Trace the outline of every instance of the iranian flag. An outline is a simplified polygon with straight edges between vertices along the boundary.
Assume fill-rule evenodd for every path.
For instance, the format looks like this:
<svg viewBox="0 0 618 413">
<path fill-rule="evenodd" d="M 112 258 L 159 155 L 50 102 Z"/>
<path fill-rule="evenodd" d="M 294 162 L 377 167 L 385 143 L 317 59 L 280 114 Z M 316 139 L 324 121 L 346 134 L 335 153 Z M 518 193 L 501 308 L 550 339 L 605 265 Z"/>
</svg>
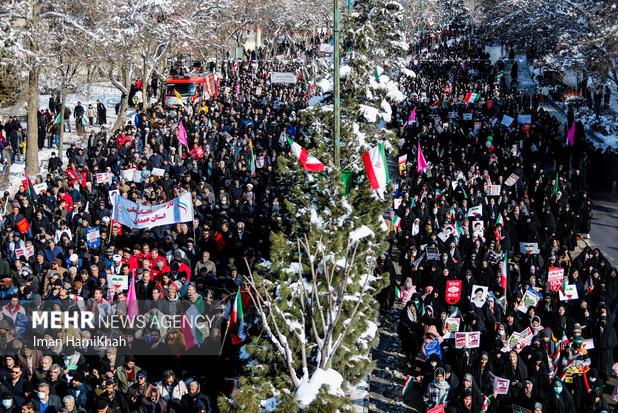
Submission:
<svg viewBox="0 0 618 413">
<path fill-rule="evenodd" d="M 404 154 L 398 158 L 398 162 L 400 175 L 401 175 L 404 173 L 402 172 L 406 170 L 407 158 L 407 154 Z"/>
<path fill-rule="evenodd" d="M 465 97 L 464 102 L 467 103 L 477 103 L 480 98 L 480 94 L 478 93 L 474 93 L 468 92 Z"/>
<path fill-rule="evenodd" d="M 504 226 L 504 220 L 501 214 L 500 212 L 496 220 L 496 225 L 500 225 Z"/>
<path fill-rule="evenodd" d="M 381 143 L 362 155 L 366 173 L 372 189 L 377 190 L 384 190 L 389 182 L 389 175 L 387 165 L 387 161 L 383 144 Z"/>
<path fill-rule="evenodd" d="M 406 392 L 411 388 L 414 382 L 414 381 L 412 377 L 413 376 L 407 375 L 402 389 L 402 397 L 405 396 Z"/>
<path fill-rule="evenodd" d="M 293 141 L 290 137 L 287 137 L 288 144 L 290 145 L 291 149 L 295 156 L 306 171 L 311 172 L 322 172 L 324 169 L 324 164 L 314 157 L 310 155 L 308 151 L 297 143 Z"/>
<path fill-rule="evenodd" d="M 506 253 L 504 253 L 504 258 L 501 264 L 500 273 L 500 286 L 506 291 L 508 275 L 508 262 L 507 260 L 508 258 Z"/>
<path fill-rule="evenodd" d="M 246 337 L 245 330 L 243 307 L 241 291 L 239 287 L 230 312 L 230 326 L 238 325 L 237 334 L 232 334 L 232 344 L 238 344 L 243 343 Z"/>
<path fill-rule="evenodd" d="M 441 198 L 442 198 L 443 194 L 443 191 L 439 189 L 435 189 L 435 199 L 437 200 Z"/>
<path fill-rule="evenodd" d="M 468 209 L 467 217 L 473 217 L 482 216 L 482 205 L 478 205 Z"/>
<path fill-rule="evenodd" d="M 459 222 L 460 221 L 456 221 L 455 223 L 455 227 L 457 235 L 460 236 L 464 233 L 464 232 L 463 228 Z"/>
<path fill-rule="evenodd" d="M 391 221 L 391 222 L 395 227 L 400 228 L 401 226 L 401 219 L 398 215 L 394 215 Z"/>
<path fill-rule="evenodd" d="M 250 139 L 248 144 L 249 154 L 249 167 L 251 176 L 255 176 L 256 172 L 256 168 L 254 150 L 253 145 L 251 140 Z"/>
</svg>

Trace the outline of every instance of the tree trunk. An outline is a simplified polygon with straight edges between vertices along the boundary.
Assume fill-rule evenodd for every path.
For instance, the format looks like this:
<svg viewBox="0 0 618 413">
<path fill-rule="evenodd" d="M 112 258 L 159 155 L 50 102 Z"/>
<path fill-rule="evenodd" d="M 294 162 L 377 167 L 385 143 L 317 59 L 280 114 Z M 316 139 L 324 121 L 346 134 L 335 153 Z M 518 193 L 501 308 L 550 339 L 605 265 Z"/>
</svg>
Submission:
<svg viewBox="0 0 618 413">
<path fill-rule="evenodd" d="M 63 156 L 63 152 L 64 130 L 64 125 L 65 121 L 64 116 L 66 105 L 66 93 L 63 89 L 61 92 L 61 107 L 60 111 L 61 115 L 59 127 L 59 136 L 58 151 L 58 155 L 62 160 Z M 68 121 L 70 122 L 70 118 Z"/>
<path fill-rule="evenodd" d="M 121 70 L 122 80 L 122 84 L 119 83 L 115 78 L 111 72 L 109 78 L 117 89 L 118 88 L 122 93 L 118 115 L 116 120 L 111 130 L 112 134 L 116 130 L 124 128 L 126 122 L 127 116 L 128 103 L 130 87 L 130 79 L 132 70 L 127 66 L 123 66 Z"/>
<path fill-rule="evenodd" d="M 112 128 L 112 132 L 123 128 L 125 124 L 127 119 L 127 114 L 129 94 L 123 94 L 121 98 L 119 111 L 118 116 Z"/>
<path fill-rule="evenodd" d="M 145 112 L 148 108 L 149 100 L 147 95 L 147 91 L 148 83 L 150 79 L 149 69 L 145 59 L 143 59 L 142 82 L 142 101 L 143 99 L 142 110 Z M 136 112 L 138 108 L 136 106 Z"/>
<path fill-rule="evenodd" d="M 29 70 L 28 83 L 28 98 L 27 121 L 26 161 L 25 166 L 26 171 L 31 175 L 35 175 L 39 173 L 38 140 L 38 109 L 39 87 L 39 69 L 34 66 Z M 14 148 L 14 150 L 21 150 L 18 148 Z"/>
</svg>

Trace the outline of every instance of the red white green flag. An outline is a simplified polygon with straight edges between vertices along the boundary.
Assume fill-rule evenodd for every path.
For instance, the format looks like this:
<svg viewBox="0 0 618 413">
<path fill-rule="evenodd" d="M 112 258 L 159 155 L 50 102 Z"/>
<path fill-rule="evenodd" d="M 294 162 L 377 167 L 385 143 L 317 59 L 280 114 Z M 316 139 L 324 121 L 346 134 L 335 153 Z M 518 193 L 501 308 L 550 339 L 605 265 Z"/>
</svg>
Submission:
<svg viewBox="0 0 618 413">
<path fill-rule="evenodd" d="M 238 325 L 237 335 L 232 334 L 232 344 L 238 344 L 244 341 L 246 337 L 244 319 L 244 315 L 242 301 L 241 289 L 239 288 L 236 295 L 231 307 L 229 322 L 231 326 Z"/>
<path fill-rule="evenodd" d="M 467 103 L 476 103 L 480 99 L 480 95 L 481 94 L 477 93 L 468 92 L 465 97 L 464 102 Z"/>
<path fill-rule="evenodd" d="M 314 157 L 310 155 L 308 151 L 297 143 L 293 141 L 290 137 L 287 137 L 288 144 L 289 144 L 294 155 L 298 160 L 305 170 L 309 172 L 322 172 L 324 169 L 324 164 Z"/>
<path fill-rule="evenodd" d="M 504 258 L 501 264 L 500 279 L 500 283 L 501 287 L 505 289 L 506 292 L 508 274 L 508 262 L 507 260 L 508 258 L 506 253 L 504 253 Z"/>
<path fill-rule="evenodd" d="M 381 143 L 376 146 L 362 155 L 366 173 L 372 189 L 375 190 L 385 190 L 387 185 L 390 181 L 386 156 L 383 144 Z"/>
</svg>

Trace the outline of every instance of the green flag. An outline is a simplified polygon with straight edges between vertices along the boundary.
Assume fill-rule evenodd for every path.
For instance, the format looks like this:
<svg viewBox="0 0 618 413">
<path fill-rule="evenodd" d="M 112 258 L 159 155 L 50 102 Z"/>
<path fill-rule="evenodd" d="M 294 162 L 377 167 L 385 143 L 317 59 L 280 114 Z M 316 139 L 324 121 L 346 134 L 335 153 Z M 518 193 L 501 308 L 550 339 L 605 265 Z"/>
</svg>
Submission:
<svg viewBox="0 0 618 413">
<path fill-rule="evenodd" d="M 346 196 L 350 193 L 352 185 L 352 170 L 350 169 L 345 169 L 341 170 L 341 177 L 343 188 L 343 194 Z"/>
<path fill-rule="evenodd" d="M 556 174 L 556 178 L 555 178 L 552 192 L 552 196 L 557 194 L 555 193 L 557 193 L 559 189 L 559 184 L 558 186 L 559 181 L 558 174 Z"/>
</svg>

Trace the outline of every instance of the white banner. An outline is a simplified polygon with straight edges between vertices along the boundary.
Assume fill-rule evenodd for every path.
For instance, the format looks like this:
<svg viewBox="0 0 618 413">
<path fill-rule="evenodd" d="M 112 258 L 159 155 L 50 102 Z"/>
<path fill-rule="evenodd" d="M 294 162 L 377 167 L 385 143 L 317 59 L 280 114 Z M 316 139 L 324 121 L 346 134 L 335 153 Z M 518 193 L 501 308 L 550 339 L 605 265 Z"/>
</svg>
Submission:
<svg viewBox="0 0 618 413">
<path fill-rule="evenodd" d="M 167 225 L 191 221 L 193 220 L 194 215 L 192 198 L 190 193 L 186 192 L 179 197 L 162 204 L 156 205 L 140 205 L 129 200 L 119 196 L 115 197 L 115 202 L 113 216 L 113 220 L 130 228 L 150 228 L 163 225 Z"/>
<path fill-rule="evenodd" d="M 296 73 L 292 72 L 271 72 L 271 83 L 276 84 L 295 84 L 297 81 Z"/>
</svg>

